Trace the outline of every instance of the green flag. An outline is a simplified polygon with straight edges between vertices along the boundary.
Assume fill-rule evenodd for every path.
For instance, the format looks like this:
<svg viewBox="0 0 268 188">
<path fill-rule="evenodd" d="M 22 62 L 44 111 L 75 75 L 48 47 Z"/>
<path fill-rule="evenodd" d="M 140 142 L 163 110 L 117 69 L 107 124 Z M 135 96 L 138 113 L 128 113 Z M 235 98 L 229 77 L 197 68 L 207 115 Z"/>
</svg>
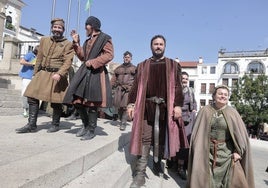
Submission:
<svg viewBox="0 0 268 188">
<path fill-rule="evenodd" d="M 86 6 L 85 7 L 85 11 L 89 10 L 91 3 L 92 5 L 92 0 L 87 0 Z"/>
</svg>

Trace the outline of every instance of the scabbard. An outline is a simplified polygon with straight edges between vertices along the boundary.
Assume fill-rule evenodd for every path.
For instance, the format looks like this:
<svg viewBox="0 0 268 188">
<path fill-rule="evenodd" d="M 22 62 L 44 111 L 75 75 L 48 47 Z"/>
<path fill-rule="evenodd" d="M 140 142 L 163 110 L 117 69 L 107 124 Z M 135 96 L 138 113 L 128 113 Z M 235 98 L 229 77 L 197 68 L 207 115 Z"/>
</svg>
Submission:
<svg viewBox="0 0 268 188">
<path fill-rule="evenodd" d="M 159 158 L 159 123 L 160 109 L 160 105 L 161 103 L 165 103 L 165 100 L 163 98 L 155 97 L 151 97 L 146 99 L 149 100 L 155 103 L 156 105 L 155 113 L 154 126 L 154 141 L 153 154 L 153 158 L 156 163 L 158 162 Z"/>
<path fill-rule="evenodd" d="M 154 160 L 157 164 L 158 161 L 159 155 L 159 119 L 160 111 L 159 104 L 156 103 L 155 117 L 154 132 L 154 148 L 153 152 Z"/>
</svg>

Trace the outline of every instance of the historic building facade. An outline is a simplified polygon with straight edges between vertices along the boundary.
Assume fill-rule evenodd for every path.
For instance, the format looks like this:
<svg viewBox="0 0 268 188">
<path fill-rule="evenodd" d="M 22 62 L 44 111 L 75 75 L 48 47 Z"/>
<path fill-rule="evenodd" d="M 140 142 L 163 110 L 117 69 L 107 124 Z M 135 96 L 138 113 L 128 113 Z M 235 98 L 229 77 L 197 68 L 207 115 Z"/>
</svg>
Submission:
<svg viewBox="0 0 268 188">
<path fill-rule="evenodd" d="M 267 72 L 268 64 L 268 49 L 264 50 L 252 51 L 239 51 L 231 52 L 219 51 L 218 56 L 218 60 L 216 64 L 207 63 L 203 63 L 202 58 L 199 58 L 199 61 L 193 62 L 180 62 L 183 71 L 187 71 L 190 76 L 190 85 L 195 89 L 195 93 L 198 105 L 198 109 L 208 104 L 212 101 L 211 95 L 213 91 L 215 86 L 222 84 L 229 86 L 231 88 L 237 82 L 239 78 L 246 74 L 253 73 L 254 75 L 263 74 L 268 75 L 268 70 Z"/>
<path fill-rule="evenodd" d="M 213 90 L 216 85 L 223 84 L 232 87 L 238 80 L 241 77 L 245 74 L 251 73 L 258 74 L 264 73 L 268 76 L 268 49 L 264 50 L 254 51 L 246 51 L 228 52 L 221 49 L 218 53 L 218 58 L 217 63 L 204 63 L 202 56 L 196 61 L 181 61 L 177 58 L 176 60 L 181 64 L 182 70 L 187 72 L 189 75 L 190 86 L 194 88 L 198 107 L 198 109 L 208 104 L 212 101 L 211 95 Z M 39 33 L 33 28 L 27 28 L 20 26 L 21 16 L 21 10 L 25 5 L 23 1 L 19 0 L 0 0 L 0 77 L 6 76 L 7 79 L 14 79 L 18 70 L 20 67 L 18 59 L 36 46 L 43 35 Z M 113 74 L 113 69 L 120 64 L 119 63 L 111 62 L 108 67 L 110 74 Z M 78 69 L 80 63 L 75 57 L 74 64 L 74 69 Z M 12 78 L 6 75 L 6 73 L 14 74 Z"/>
</svg>

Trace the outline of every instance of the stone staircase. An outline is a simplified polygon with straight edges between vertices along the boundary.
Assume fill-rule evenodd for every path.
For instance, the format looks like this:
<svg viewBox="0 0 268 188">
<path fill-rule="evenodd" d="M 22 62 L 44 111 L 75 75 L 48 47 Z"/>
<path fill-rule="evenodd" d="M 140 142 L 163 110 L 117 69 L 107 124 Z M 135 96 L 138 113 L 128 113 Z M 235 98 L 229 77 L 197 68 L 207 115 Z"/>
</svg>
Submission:
<svg viewBox="0 0 268 188">
<path fill-rule="evenodd" d="M 0 187 L 11 188 L 82 188 L 100 187 L 103 188 L 128 188 L 132 181 L 132 171 L 135 158 L 129 154 L 129 147 L 131 126 L 130 122 L 125 131 L 120 131 L 118 126 L 114 126 L 110 120 L 99 118 L 96 130 L 96 137 L 89 141 L 81 141 L 75 135 L 81 125 L 81 120 L 66 121 L 62 118 L 59 132 L 53 133 L 47 133 L 47 130 L 50 126 L 51 118 L 39 114 L 37 125 L 37 133 L 18 134 L 13 130 L 26 124 L 28 119 L 20 116 L 1 116 L 0 137 Z M 151 153 L 147 170 L 146 185 L 147 188 L 167 188 L 165 187 L 175 188 L 184 187 L 185 182 L 181 181 L 176 174 L 165 169 L 165 175 L 162 177 L 155 176 L 152 171 L 152 153 Z M 164 161 L 162 161 L 163 166 L 164 168 Z"/>
<path fill-rule="evenodd" d="M 0 116 L 1 120 L 0 133 L 4 135 L 0 137 L 0 152 L 3 156 L 0 154 L 0 187 L 11 188 L 15 188 L 19 187 L 24 188 L 48 188 L 86 188 L 91 187 L 114 188 L 128 188 L 132 181 L 132 176 L 133 166 L 135 158 L 129 154 L 129 143 L 130 139 L 131 123 L 127 127 L 126 131 L 121 132 L 117 126 L 113 126 L 110 120 L 102 119 L 98 119 L 98 126 L 96 132 L 97 136 L 92 141 L 82 142 L 75 135 L 78 129 L 81 124 L 81 120 L 66 121 L 62 118 L 60 131 L 54 134 L 49 134 L 45 131 L 50 127 L 51 118 L 40 114 L 38 120 L 38 132 L 27 134 L 16 134 L 14 130 L 26 124 L 28 119 L 22 117 L 21 91 L 15 88 L 11 81 L 7 79 L 0 78 Z M 146 174 L 147 174 L 145 187 L 149 188 L 184 187 L 186 183 L 179 179 L 177 175 L 165 169 L 165 173 L 164 177 L 158 177 L 153 174 L 152 169 L 152 154 L 151 154 Z M 162 164 L 164 168 L 164 160 Z"/>
<path fill-rule="evenodd" d="M 6 79 L 0 77 L 0 114 L 3 115 L 18 115 L 22 114 L 23 110 L 22 111 L 22 106 L 21 91 L 16 89 L 14 84 L 12 84 L 10 80 Z"/>
</svg>

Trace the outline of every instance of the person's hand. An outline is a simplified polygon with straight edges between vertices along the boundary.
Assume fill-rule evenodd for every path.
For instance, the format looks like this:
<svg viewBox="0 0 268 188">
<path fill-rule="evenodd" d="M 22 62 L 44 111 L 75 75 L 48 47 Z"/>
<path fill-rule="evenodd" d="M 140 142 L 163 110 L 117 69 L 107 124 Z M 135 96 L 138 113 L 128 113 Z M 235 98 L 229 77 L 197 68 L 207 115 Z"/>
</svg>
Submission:
<svg viewBox="0 0 268 188">
<path fill-rule="evenodd" d="M 72 38 L 74 43 L 80 43 L 80 39 L 79 34 L 75 31 L 77 30 L 72 30 L 70 35 L 71 35 Z"/>
<path fill-rule="evenodd" d="M 234 152 L 232 155 L 232 157 L 234 160 L 234 162 L 238 162 L 237 161 L 242 159 L 240 155 L 238 153 Z"/>
<path fill-rule="evenodd" d="M 134 115 L 134 104 L 129 104 L 127 107 L 127 113 L 130 118 L 133 119 Z"/>
<path fill-rule="evenodd" d="M 91 64 L 91 61 L 89 60 L 85 62 L 86 65 L 89 69 L 92 65 Z"/>
<path fill-rule="evenodd" d="M 59 74 L 55 73 L 52 75 L 52 79 L 58 82 L 61 78 L 61 76 Z"/>
<path fill-rule="evenodd" d="M 173 110 L 173 113 L 174 119 L 178 119 L 178 118 L 182 117 L 182 111 L 180 106 L 175 106 Z"/>
</svg>

